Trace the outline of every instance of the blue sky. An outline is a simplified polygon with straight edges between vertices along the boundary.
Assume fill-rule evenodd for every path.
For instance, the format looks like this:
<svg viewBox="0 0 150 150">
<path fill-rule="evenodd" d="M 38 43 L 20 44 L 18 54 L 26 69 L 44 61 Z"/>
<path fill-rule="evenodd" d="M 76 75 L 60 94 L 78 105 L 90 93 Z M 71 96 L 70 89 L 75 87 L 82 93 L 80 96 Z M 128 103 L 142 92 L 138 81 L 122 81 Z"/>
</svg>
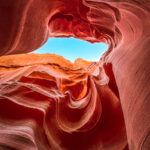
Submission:
<svg viewBox="0 0 150 150">
<path fill-rule="evenodd" d="M 74 62 L 75 59 L 80 58 L 81 58 L 88 61 L 98 61 L 100 57 L 108 48 L 108 46 L 106 44 L 102 43 L 98 43 L 92 44 L 88 42 L 81 40 L 80 40 L 73 38 L 49 38 L 48 42 L 42 47 L 31 53 L 36 53 L 40 54 L 45 53 L 52 53 L 60 55 L 69 60 L 73 62 Z"/>
</svg>

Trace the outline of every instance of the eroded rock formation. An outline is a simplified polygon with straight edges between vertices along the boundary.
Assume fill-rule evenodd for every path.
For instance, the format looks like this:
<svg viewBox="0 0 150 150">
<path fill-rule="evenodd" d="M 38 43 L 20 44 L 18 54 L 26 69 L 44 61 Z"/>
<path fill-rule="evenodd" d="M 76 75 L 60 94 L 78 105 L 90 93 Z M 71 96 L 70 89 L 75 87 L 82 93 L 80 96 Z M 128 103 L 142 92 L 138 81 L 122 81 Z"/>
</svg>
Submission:
<svg viewBox="0 0 150 150">
<path fill-rule="evenodd" d="M 0 149 L 21 149 L 25 150 L 29 149 L 36 150 L 100 150 L 150 150 L 150 84 L 150 61 L 149 57 L 150 53 L 150 32 L 149 28 L 150 22 L 150 4 L 149 0 L 68 0 L 14 0 L 0 0 L 0 66 Z M 98 63 L 89 62 L 79 59 L 73 64 L 60 56 L 49 54 L 40 55 L 30 54 L 20 54 L 32 51 L 43 45 L 47 41 L 48 37 L 73 37 L 81 39 L 91 42 L 105 42 L 110 45 L 108 51 L 101 57 Z M 8 55 L 10 54 L 19 54 L 21 55 Z"/>
</svg>

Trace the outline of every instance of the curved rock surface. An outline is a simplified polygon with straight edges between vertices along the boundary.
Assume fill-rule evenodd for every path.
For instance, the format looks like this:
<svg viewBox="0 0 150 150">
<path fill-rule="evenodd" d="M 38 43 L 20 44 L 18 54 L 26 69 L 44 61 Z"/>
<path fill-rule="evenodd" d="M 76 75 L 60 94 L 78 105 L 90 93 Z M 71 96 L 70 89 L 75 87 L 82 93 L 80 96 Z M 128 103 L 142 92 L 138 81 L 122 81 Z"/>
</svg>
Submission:
<svg viewBox="0 0 150 150">
<path fill-rule="evenodd" d="M 63 0 L 14 0 L 0 0 L 0 66 L 0 149 L 43 150 L 111 150 L 150 150 L 150 145 L 150 74 L 149 60 L 150 52 L 150 0 Z M 89 62 L 79 59 L 73 64 L 60 56 L 50 54 L 38 55 L 32 54 L 10 55 L 30 52 L 40 47 L 47 41 L 48 37 L 73 37 L 93 42 L 104 42 L 109 44 L 109 49 L 101 58 L 99 62 Z"/>
<path fill-rule="evenodd" d="M 60 56 L 49 54 L 44 54 L 40 55 L 36 54 L 21 54 L 23 55 L 2 56 L 0 60 L 0 103 L 0 114 L 1 130 L 0 134 L 6 136 L 5 143 L 3 138 L 0 138 L 0 145 L 6 145 L 12 148 L 21 149 L 27 149 L 31 147 L 33 149 L 52 149 L 57 150 L 61 149 L 84 150 L 98 150 L 99 148 L 112 150 L 118 149 L 122 150 L 127 145 L 124 121 L 117 89 L 110 84 L 112 84 L 102 65 L 101 66 L 97 63 L 91 63 L 79 59 L 73 64 Z M 19 132 L 17 126 L 21 126 Z M 23 148 L 19 148 L 21 144 Z M 25 122 L 26 126 L 22 123 Z"/>
</svg>

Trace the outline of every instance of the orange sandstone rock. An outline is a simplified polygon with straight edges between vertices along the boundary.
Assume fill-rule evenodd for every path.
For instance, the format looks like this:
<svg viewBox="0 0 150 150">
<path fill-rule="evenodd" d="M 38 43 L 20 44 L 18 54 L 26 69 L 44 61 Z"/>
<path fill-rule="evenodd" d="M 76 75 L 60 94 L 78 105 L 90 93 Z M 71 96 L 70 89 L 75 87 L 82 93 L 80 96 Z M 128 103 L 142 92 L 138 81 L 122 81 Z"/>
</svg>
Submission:
<svg viewBox="0 0 150 150">
<path fill-rule="evenodd" d="M 149 0 L 65 0 L 0 0 L 0 42 L 0 64 L 0 149 L 4 149 L 59 150 L 127 150 L 150 150 L 150 100 L 150 66 L 150 37 L 150 4 Z M 91 63 L 79 59 L 73 64 L 59 56 L 49 55 L 38 55 L 30 54 L 3 56 L 3 55 L 27 53 L 32 51 L 40 47 L 47 41 L 48 37 L 73 37 L 85 40 L 91 42 L 104 42 L 109 45 L 109 49 L 102 57 L 99 62 Z"/>
<path fill-rule="evenodd" d="M 119 98 L 109 85 L 109 79 L 105 72 L 104 68 L 96 63 L 89 62 L 79 59 L 73 64 L 69 61 L 59 56 L 51 54 L 24 54 L 20 55 L 1 56 L 0 60 L 0 119 L 0 130 L 4 126 L 5 131 L 3 134 L 6 136 L 5 141 L 12 141 L 8 144 L 4 143 L 0 145 L 3 149 L 3 145 L 13 148 L 19 149 L 21 144 L 25 149 L 29 148 L 36 149 L 64 149 L 73 150 L 80 149 L 84 150 L 91 149 L 98 150 L 100 147 L 105 150 L 106 148 L 112 150 L 118 149 L 122 150 L 127 145 L 124 121 Z M 0 142 L 1 144 L 4 138 L 0 138 Z M 25 125 L 21 124 L 25 121 Z M 25 138 L 28 143 L 25 143 Z M 20 126 L 19 130 L 16 128 Z"/>
</svg>

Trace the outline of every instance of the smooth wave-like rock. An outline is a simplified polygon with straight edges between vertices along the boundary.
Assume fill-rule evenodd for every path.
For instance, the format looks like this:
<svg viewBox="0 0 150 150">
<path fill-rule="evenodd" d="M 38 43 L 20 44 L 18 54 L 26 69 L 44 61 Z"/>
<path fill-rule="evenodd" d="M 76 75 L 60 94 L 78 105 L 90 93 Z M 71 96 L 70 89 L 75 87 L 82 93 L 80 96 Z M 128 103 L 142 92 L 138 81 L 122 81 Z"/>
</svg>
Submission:
<svg viewBox="0 0 150 150">
<path fill-rule="evenodd" d="M 150 90 L 150 58 L 150 32 L 149 28 L 150 24 L 150 0 L 47 0 L 10 0 L 0 0 L 0 66 L 0 149 L 47 150 L 100 150 L 150 150 Z M 73 37 L 85 40 L 92 43 L 97 42 L 106 42 L 109 46 L 108 51 L 101 57 L 99 62 L 93 63 L 79 59 L 73 64 L 60 56 L 49 54 L 40 55 L 30 54 L 21 54 L 30 52 L 40 47 L 47 41 L 48 37 Z M 20 54 L 22 55 L 11 55 L 13 54 Z"/>
<path fill-rule="evenodd" d="M 23 149 L 27 149 L 31 147 L 33 149 L 52 149 L 57 150 L 61 149 L 84 150 L 92 149 L 95 150 L 100 148 L 114 150 L 118 149 L 122 150 L 127 145 L 125 128 L 123 116 L 117 89 L 113 88 L 110 84 L 109 78 L 105 72 L 104 68 L 97 63 L 92 63 L 79 59 L 73 64 L 62 57 L 52 54 L 24 54 L 20 55 L 2 56 L 0 60 L 0 105 L 0 121 L 4 130 L 1 129 L 0 135 L 5 135 L 7 139 L 0 138 L 0 146 L 4 144 L 12 148 Z M 21 144 L 23 148 L 20 147 Z"/>
</svg>

